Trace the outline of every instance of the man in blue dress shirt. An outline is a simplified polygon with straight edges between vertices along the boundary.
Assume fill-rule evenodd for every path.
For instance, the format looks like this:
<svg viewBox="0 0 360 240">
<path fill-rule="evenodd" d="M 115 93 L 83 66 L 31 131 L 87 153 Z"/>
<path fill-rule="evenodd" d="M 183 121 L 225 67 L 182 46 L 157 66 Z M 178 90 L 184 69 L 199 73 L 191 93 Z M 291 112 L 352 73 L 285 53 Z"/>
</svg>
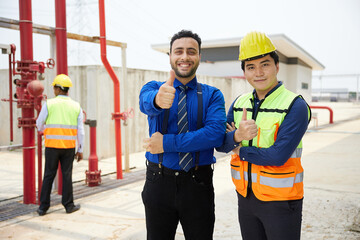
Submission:
<svg viewBox="0 0 360 240">
<path fill-rule="evenodd" d="M 200 50 L 201 46 L 201 40 L 198 35 L 186 30 L 182 30 L 173 36 L 170 43 L 170 62 L 172 68 L 169 79 L 165 82 L 151 81 L 144 85 L 140 93 L 140 110 L 148 116 L 149 132 L 150 138 L 144 140 L 144 147 L 146 151 L 147 167 L 146 180 L 142 194 L 146 217 L 147 235 L 147 240 L 169 240 L 174 239 L 179 220 L 186 239 L 212 239 L 215 219 L 214 206 L 214 190 L 212 181 L 213 173 L 212 165 L 216 160 L 213 155 L 215 147 L 221 146 L 226 129 L 226 117 L 223 93 L 214 87 L 198 83 L 196 76 L 196 71 L 201 58 Z"/>
</svg>

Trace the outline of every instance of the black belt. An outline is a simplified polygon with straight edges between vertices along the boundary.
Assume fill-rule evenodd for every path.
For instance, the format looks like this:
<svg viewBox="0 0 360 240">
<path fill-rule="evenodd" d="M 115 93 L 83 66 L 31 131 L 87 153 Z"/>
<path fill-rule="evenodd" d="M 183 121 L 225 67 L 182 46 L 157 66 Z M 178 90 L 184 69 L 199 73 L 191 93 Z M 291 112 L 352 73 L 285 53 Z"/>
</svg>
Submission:
<svg viewBox="0 0 360 240">
<path fill-rule="evenodd" d="M 147 160 L 147 167 L 152 170 L 156 172 L 158 171 L 161 174 L 173 176 L 181 176 L 190 175 L 196 171 L 200 171 L 207 170 L 211 169 L 213 167 L 210 165 L 206 165 L 198 166 L 196 169 L 195 167 L 191 168 L 188 172 L 181 170 L 176 170 L 164 167 L 162 164 L 160 169 L 159 164 L 151 162 Z"/>
</svg>

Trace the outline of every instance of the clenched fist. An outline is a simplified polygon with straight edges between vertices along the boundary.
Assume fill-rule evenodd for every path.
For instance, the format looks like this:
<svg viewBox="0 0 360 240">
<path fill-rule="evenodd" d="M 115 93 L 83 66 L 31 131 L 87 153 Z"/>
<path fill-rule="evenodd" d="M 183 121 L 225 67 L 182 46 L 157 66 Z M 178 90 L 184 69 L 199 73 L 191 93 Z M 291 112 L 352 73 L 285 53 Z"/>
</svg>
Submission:
<svg viewBox="0 0 360 240">
<path fill-rule="evenodd" d="M 143 146 L 146 150 L 152 154 L 159 154 L 164 152 L 163 145 L 163 135 L 159 132 L 155 132 L 151 137 L 143 140 L 144 144 Z"/>
<path fill-rule="evenodd" d="M 168 80 L 160 87 L 158 92 L 155 98 L 155 102 L 157 106 L 163 109 L 168 109 L 172 106 L 174 98 L 175 98 L 175 93 L 176 91 L 173 85 L 174 84 L 175 76 L 175 72 L 172 70 L 170 70 L 170 76 Z"/>
</svg>

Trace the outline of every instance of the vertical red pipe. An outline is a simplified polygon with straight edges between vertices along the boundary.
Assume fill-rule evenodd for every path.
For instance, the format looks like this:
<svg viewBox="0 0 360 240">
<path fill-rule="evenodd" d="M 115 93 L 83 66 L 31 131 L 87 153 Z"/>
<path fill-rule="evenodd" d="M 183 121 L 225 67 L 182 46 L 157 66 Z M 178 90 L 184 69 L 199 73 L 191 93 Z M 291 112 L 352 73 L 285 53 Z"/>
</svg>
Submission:
<svg viewBox="0 0 360 240">
<path fill-rule="evenodd" d="M 90 149 L 89 164 L 89 171 L 92 172 L 98 171 L 98 159 L 96 149 L 97 148 L 96 143 L 96 126 L 90 126 Z"/>
<path fill-rule="evenodd" d="M 89 166 L 89 170 L 85 172 L 86 174 L 86 183 L 87 183 L 89 187 L 98 186 L 101 182 L 101 171 L 102 170 L 98 171 L 98 159 L 96 151 L 96 129 L 97 121 L 95 120 L 91 120 L 87 119 L 84 124 L 88 124 L 90 128 L 90 147 Z"/>
<path fill-rule="evenodd" d="M 9 100 L 10 118 L 10 143 L 14 142 L 13 141 L 13 101 L 12 94 L 13 96 L 12 87 L 12 69 L 11 58 L 13 53 L 11 50 L 11 53 L 9 55 Z M 12 46 L 11 49 L 12 51 Z"/>
<path fill-rule="evenodd" d="M 25 204 L 36 204 L 35 183 L 35 126 L 31 126 L 31 123 L 27 126 L 22 126 L 23 142 L 23 182 L 24 190 L 23 188 L 24 195 L 23 200 Z M 20 34 L 21 56 L 21 62 L 24 63 L 33 61 L 33 47 L 32 24 L 32 11 L 31 0 L 19 0 L 20 24 Z M 31 122 L 34 118 L 34 106 L 30 107 L 22 107 L 22 120 Z M 36 75 L 32 74 L 28 72 L 21 75 L 22 80 L 27 81 L 35 80 Z M 23 93 L 22 96 L 27 96 L 26 91 L 26 86 L 22 85 L 20 91 Z"/>
<path fill-rule="evenodd" d="M 104 0 L 99 0 L 99 4 L 100 36 L 101 59 L 112 80 L 114 84 L 114 109 L 115 131 L 115 140 L 117 171 L 117 179 L 123 179 L 122 172 L 122 162 L 121 158 L 122 154 L 121 143 L 121 135 L 120 112 L 120 84 L 118 79 L 113 69 L 110 65 L 107 59 L 106 52 L 106 40 L 105 17 L 105 11 Z"/>
<path fill-rule="evenodd" d="M 68 75 L 67 52 L 67 43 L 66 20 L 66 1 L 64 0 L 55 0 L 55 4 L 56 26 L 55 32 L 56 38 L 56 50 L 57 74 L 64 74 Z M 61 170 L 59 165 L 58 174 L 58 194 L 62 195 L 62 175 Z"/>
</svg>

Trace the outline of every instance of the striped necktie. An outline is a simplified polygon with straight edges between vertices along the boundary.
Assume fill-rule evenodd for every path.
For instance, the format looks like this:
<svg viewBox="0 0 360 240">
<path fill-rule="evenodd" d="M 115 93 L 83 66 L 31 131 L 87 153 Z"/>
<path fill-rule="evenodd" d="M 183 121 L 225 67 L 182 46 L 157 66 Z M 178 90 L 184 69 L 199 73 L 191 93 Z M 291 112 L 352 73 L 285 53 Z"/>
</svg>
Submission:
<svg viewBox="0 0 360 240">
<path fill-rule="evenodd" d="M 187 111 L 186 104 L 186 91 L 187 87 L 183 85 L 180 85 L 179 87 L 181 91 L 179 96 L 178 109 L 178 134 L 189 132 L 188 127 Z M 192 157 L 191 153 L 181 153 L 180 151 L 179 156 L 179 160 L 180 158 L 179 164 L 181 168 L 182 169 L 187 172 L 189 171 L 192 166 Z"/>
</svg>

